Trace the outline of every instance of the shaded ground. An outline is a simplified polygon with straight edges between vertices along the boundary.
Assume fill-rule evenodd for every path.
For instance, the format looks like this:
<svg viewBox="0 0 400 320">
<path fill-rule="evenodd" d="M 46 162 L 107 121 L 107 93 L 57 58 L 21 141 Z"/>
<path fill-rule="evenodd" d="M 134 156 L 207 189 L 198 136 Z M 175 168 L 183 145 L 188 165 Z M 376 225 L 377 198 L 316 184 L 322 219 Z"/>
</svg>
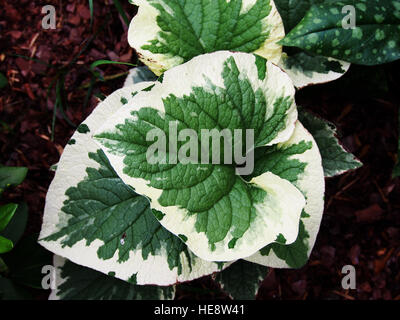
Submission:
<svg viewBox="0 0 400 320">
<path fill-rule="evenodd" d="M 345 77 L 336 82 L 304 89 L 297 94 L 297 102 L 337 125 L 343 144 L 366 164 L 361 169 L 327 181 L 326 208 L 319 235 L 309 263 L 300 270 L 270 270 L 258 294 L 259 299 L 400 299 L 400 180 L 391 180 L 391 172 L 396 159 L 398 108 L 400 104 L 400 62 L 384 66 L 369 68 L 353 66 Z M 41 29 L 41 1 L 21 0 L 13 3 L 2 0 L 0 16 L 0 70 L 9 80 L 9 86 L 0 91 L 0 163 L 12 166 L 26 166 L 30 169 L 27 178 L 21 186 L 5 193 L 1 203 L 26 200 L 30 208 L 27 234 L 39 232 L 47 189 L 53 176 L 49 166 L 57 163 L 64 146 L 74 131 L 69 122 L 77 124 L 84 120 L 97 103 L 96 96 L 109 94 L 122 85 L 127 66 L 102 66 L 106 81 L 96 83 L 91 93 L 87 94 L 90 84 L 91 74 L 89 68 L 91 62 L 101 59 L 136 62 L 135 52 L 127 45 L 126 27 L 111 1 L 95 1 L 95 17 L 92 29 L 90 25 L 90 13 L 86 0 L 72 1 L 45 1 L 57 7 L 57 30 L 45 30 Z M 225 298 L 208 276 L 190 284 L 178 291 L 177 299 Z M 348 264 L 355 265 L 357 272 L 357 290 L 344 291 L 341 287 L 342 267 Z M 63 111 L 59 105 L 55 120 L 54 141 L 51 141 L 54 107 L 56 99 L 55 83 L 65 75 L 65 92 L 61 92 Z M 135 8 L 127 3 L 123 5 L 130 18 L 135 14 Z M 90 97 L 85 107 L 86 96 Z"/>
</svg>

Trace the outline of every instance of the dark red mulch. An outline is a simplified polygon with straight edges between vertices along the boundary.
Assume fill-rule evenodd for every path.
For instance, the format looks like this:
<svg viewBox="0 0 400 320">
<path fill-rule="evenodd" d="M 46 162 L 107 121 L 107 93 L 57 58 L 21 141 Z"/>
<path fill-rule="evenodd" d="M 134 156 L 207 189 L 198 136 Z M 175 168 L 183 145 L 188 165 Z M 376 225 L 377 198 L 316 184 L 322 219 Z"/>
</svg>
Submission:
<svg viewBox="0 0 400 320">
<path fill-rule="evenodd" d="M 308 264 L 300 270 L 270 270 L 257 296 L 262 299 L 400 299 L 400 181 L 391 179 L 391 172 L 396 159 L 397 145 L 397 115 L 400 99 L 400 62 L 381 67 L 365 68 L 353 66 L 347 75 L 334 83 L 307 88 L 298 93 L 297 102 L 337 125 L 344 145 L 364 162 L 364 168 L 327 180 L 326 209 L 316 244 Z M 89 66 L 91 62 L 101 59 L 136 62 L 136 55 L 127 43 L 126 28 L 111 1 L 95 1 L 95 18 L 92 30 L 87 1 L 46 1 L 57 8 L 57 30 L 45 30 L 41 29 L 41 1 L 21 0 L 17 2 L 5 2 L 0 14 L 0 71 L 9 78 L 9 87 L 0 91 L 0 160 L 3 165 L 26 166 L 30 169 L 27 178 L 21 186 L 5 193 L 1 203 L 26 200 L 30 208 L 28 234 L 39 232 L 47 189 L 54 175 L 48 170 L 58 159 L 74 130 L 58 111 L 55 126 L 55 141 L 50 141 L 55 94 L 54 86 L 47 100 L 47 89 L 63 68 L 67 67 L 65 109 L 67 117 L 76 125 L 84 120 L 97 103 L 97 98 L 92 96 L 86 109 L 84 103 L 90 77 Z M 226 298 L 208 276 L 178 291 L 177 299 Z M 353 263 L 357 272 L 357 290 L 346 291 L 341 288 L 342 266 Z M 115 80 L 99 83 L 94 87 L 94 93 L 107 95 L 122 85 L 124 77 Z M 106 76 L 118 75 L 129 70 L 124 66 L 106 66 L 101 68 Z M 88 47 L 72 65 L 68 65 L 98 29 L 101 29 Z M 135 14 L 135 8 L 127 3 L 123 5 L 130 18 Z M 21 56 L 40 60 L 30 60 Z"/>
</svg>

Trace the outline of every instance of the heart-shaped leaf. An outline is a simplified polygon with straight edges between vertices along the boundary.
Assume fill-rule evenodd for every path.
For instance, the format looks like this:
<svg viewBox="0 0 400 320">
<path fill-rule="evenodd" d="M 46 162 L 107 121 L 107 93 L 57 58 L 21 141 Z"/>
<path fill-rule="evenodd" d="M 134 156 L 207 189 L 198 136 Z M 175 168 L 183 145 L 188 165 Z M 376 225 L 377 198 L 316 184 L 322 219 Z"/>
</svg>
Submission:
<svg viewBox="0 0 400 320">
<path fill-rule="evenodd" d="M 285 237 L 288 245 L 297 239 L 300 215 L 305 203 L 303 195 L 286 179 L 270 171 L 263 172 L 247 181 L 235 171 L 235 165 L 200 163 L 198 155 L 192 157 L 190 163 L 173 163 L 173 152 L 160 149 L 162 159 L 168 159 L 167 163 L 153 163 L 146 154 L 153 143 L 146 138 L 153 129 L 161 131 L 169 145 L 174 138 L 171 123 L 176 125 L 177 135 L 187 129 L 193 130 L 199 138 L 203 130 L 225 130 L 254 131 L 254 147 L 271 146 L 288 140 L 292 135 L 297 114 L 294 102 L 294 88 L 286 74 L 273 64 L 249 54 L 241 53 L 231 53 L 226 51 L 199 56 L 184 64 L 165 72 L 162 83 L 156 83 L 153 88 L 134 97 L 125 108 L 119 110 L 95 135 L 117 173 L 126 184 L 133 186 L 138 193 L 147 196 L 151 201 L 151 207 L 165 214 L 159 222 L 174 234 L 183 236 L 189 248 L 202 259 L 213 261 L 229 261 L 249 256 L 281 236 Z M 316 171 L 317 188 L 323 192 L 324 186 L 320 157 L 316 148 L 316 162 L 321 170 L 321 175 Z M 303 153 L 312 145 L 306 144 L 299 152 Z M 307 175 L 305 179 L 313 180 L 313 176 Z M 195 147 L 200 149 L 200 140 Z M 322 202 L 319 197 L 313 201 Z"/>
<path fill-rule="evenodd" d="M 158 221 L 149 206 L 148 200 L 136 194 L 130 186 L 124 184 L 111 167 L 108 160 L 90 136 L 118 109 L 127 107 L 128 101 L 140 91 L 154 84 L 147 82 L 118 90 L 100 104 L 82 125 L 78 129 L 66 147 L 57 168 L 56 174 L 47 195 L 40 242 L 45 248 L 76 263 L 105 273 L 114 272 L 115 277 L 142 285 L 147 284 L 167 285 L 190 280 L 218 271 L 220 268 L 219 264 L 202 261 L 192 254 L 181 239 L 165 230 Z"/>
<path fill-rule="evenodd" d="M 193 0 L 188 1 L 176 0 L 134 0 L 133 3 L 139 6 L 139 10 L 132 22 L 129 29 L 128 38 L 130 44 L 138 53 L 139 57 L 155 74 L 159 75 L 170 68 L 188 61 L 196 56 L 221 50 L 226 50 L 255 53 L 273 62 L 278 62 L 281 55 L 281 46 L 276 43 L 284 37 L 284 28 L 280 17 L 272 0 L 215 0 L 211 1 Z"/>
</svg>

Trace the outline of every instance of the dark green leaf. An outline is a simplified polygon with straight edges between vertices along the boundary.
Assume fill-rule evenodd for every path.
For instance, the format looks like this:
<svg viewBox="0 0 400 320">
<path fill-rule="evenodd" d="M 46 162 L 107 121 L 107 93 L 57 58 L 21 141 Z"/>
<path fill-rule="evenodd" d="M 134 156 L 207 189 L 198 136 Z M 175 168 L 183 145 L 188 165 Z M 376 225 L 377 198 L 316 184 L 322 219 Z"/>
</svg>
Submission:
<svg viewBox="0 0 400 320">
<path fill-rule="evenodd" d="M 12 241 L 1 236 L 0 237 L 0 254 L 6 253 L 12 250 L 13 246 L 13 245 Z"/>
<path fill-rule="evenodd" d="M 314 4 L 319 4 L 325 1 L 323 0 L 274 0 L 279 13 L 283 21 L 286 33 L 288 33 L 302 20 L 306 13 L 310 8 Z"/>
<path fill-rule="evenodd" d="M 16 284 L 11 280 L 0 276 L 0 300 L 27 300 L 32 299 L 32 297 L 30 293 L 24 288 Z"/>
<path fill-rule="evenodd" d="M 358 64 L 369 65 L 375 65 L 390 62 L 400 58 L 400 0 L 370 0 L 366 1 L 356 0 L 347 1 L 332 1 L 311 7 L 302 21 L 280 42 L 284 45 L 297 47 L 321 55 L 335 58 Z M 342 22 L 347 22 L 348 13 L 342 13 L 342 8 L 347 5 L 352 5 L 356 10 L 355 19 L 355 28 L 343 28 Z"/>
<path fill-rule="evenodd" d="M 5 167 L 0 167 L 0 196 L 4 189 L 11 186 L 16 186 L 22 183 L 26 176 L 28 169 L 25 167 L 7 167 L 3 166 Z"/>
<path fill-rule="evenodd" d="M 31 235 L 20 240 L 20 241 L 11 252 L 10 252 L 2 257 L 10 270 L 10 278 L 14 281 L 20 284 L 34 288 L 42 289 L 41 282 L 43 277 L 42 268 L 46 265 L 52 265 L 52 254 L 46 250 L 37 243 L 37 235 Z"/>
<path fill-rule="evenodd" d="M 16 204 L 15 204 L 12 203 L 1 206 L 0 207 L 0 231 L 3 231 L 9 223 L 17 209 L 18 205 Z"/>
<path fill-rule="evenodd" d="M 228 293 L 234 300 L 254 300 L 255 298 L 260 284 L 267 274 L 268 268 L 254 263 L 241 260 L 239 260 L 223 271 L 217 276 L 217 280 L 221 285 L 224 291 Z"/>
<path fill-rule="evenodd" d="M 305 127 L 313 136 L 319 148 L 321 154 L 324 171 L 326 177 L 332 177 L 343 173 L 349 170 L 356 169 L 362 166 L 362 163 L 358 160 L 350 153 L 345 150 L 340 144 L 336 136 L 336 129 L 333 124 L 315 116 L 301 108 L 299 108 L 299 119 Z"/>
<path fill-rule="evenodd" d="M 17 209 L 12 220 L 11 220 L 7 226 L 1 233 L 3 236 L 9 239 L 16 245 L 22 236 L 26 228 L 26 226 L 28 219 L 28 208 L 27 204 L 23 202 L 23 203 L 19 204 Z"/>
<path fill-rule="evenodd" d="M 301 219 L 300 223 L 298 236 L 295 242 L 289 245 L 274 243 L 265 247 L 260 251 L 261 255 L 267 256 L 272 248 L 277 257 L 283 260 L 292 268 L 300 268 L 306 264 L 308 259 L 308 247 L 306 241 L 309 235 L 305 229 L 303 221 Z"/>
</svg>

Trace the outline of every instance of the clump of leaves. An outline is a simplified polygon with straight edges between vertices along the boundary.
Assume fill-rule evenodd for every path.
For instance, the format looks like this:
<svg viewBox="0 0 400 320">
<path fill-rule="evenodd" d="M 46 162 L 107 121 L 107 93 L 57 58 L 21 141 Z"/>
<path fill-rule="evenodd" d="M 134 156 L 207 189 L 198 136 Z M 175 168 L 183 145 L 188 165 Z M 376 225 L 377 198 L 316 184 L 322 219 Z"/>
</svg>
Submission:
<svg viewBox="0 0 400 320">
<path fill-rule="evenodd" d="M 26 203 L 17 204 L 11 203 L 0 207 L 0 300 L 28 299 L 32 298 L 31 294 L 27 287 L 41 289 L 41 269 L 43 265 L 51 264 L 51 255 L 37 244 L 37 236 L 29 236 L 22 239 L 28 220 L 28 208 Z M 14 187 L 23 182 L 27 173 L 27 168 L 21 167 L 8 167 L 2 166 L 0 169 L 0 195 L 7 187 Z"/>
<path fill-rule="evenodd" d="M 127 86 L 115 92 L 102 102 L 78 129 L 65 149 L 48 192 L 40 243 L 49 250 L 69 260 L 58 265 L 65 279 L 53 293 L 53 298 L 73 298 L 68 291 L 87 269 L 72 266 L 72 262 L 99 271 L 109 277 L 91 271 L 94 278 L 101 277 L 105 287 L 123 287 L 124 297 L 145 298 L 150 291 L 152 298 L 173 298 L 174 287 L 165 292 L 163 287 L 217 273 L 216 279 L 232 298 L 252 299 L 268 267 L 285 268 L 299 268 L 307 262 L 316 239 L 324 208 L 324 177 L 331 177 L 361 166 L 360 162 L 340 145 L 333 125 L 295 105 L 295 88 L 334 80 L 344 74 L 352 63 L 377 64 L 397 59 L 399 47 L 398 38 L 382 37 L 382 32 L 397 34 L 399 1 L 367 2 L 350 1 L 358 10 L 360 25 L 353 29 L 337 30 L 344 17 L 341 10 L 345 3 L 336 1 L 240 0 L 201 1 L 197 0 L 133 0 L 140 8 L 129 29 L 129 43 L 137 50 L 139 57 L 156 75 L 145 69 L 135 69 L 127 80 Z M 251 175 L 238 175 L 235 169 L 237 164 L 171 163 L 151 163 L 146 157 L 146 152 L 152 143 L 144 139 L 151 130 L 157 128 L 163 132 L 167 141 L 173 140 L 168 124 L 175 122 L 178 134 L 189 128 L 198 133 L 205 129 L 255 130 L 255 167 Z M 361 46 L 355 39 L 375 35 L 375 40 Z M 88 298 L 114 298 L 108 292 L 103 294 L 88 294 Z M 168 150 L 160 148 L 166 158 L 171 156 Z M 237 279 L 241 279 L 244 291 L 237 287 Z M 373 16 L 364 9 L 371 5 Z M 186 145 L 183 138 L 178 147 Z"/>
</svg>

